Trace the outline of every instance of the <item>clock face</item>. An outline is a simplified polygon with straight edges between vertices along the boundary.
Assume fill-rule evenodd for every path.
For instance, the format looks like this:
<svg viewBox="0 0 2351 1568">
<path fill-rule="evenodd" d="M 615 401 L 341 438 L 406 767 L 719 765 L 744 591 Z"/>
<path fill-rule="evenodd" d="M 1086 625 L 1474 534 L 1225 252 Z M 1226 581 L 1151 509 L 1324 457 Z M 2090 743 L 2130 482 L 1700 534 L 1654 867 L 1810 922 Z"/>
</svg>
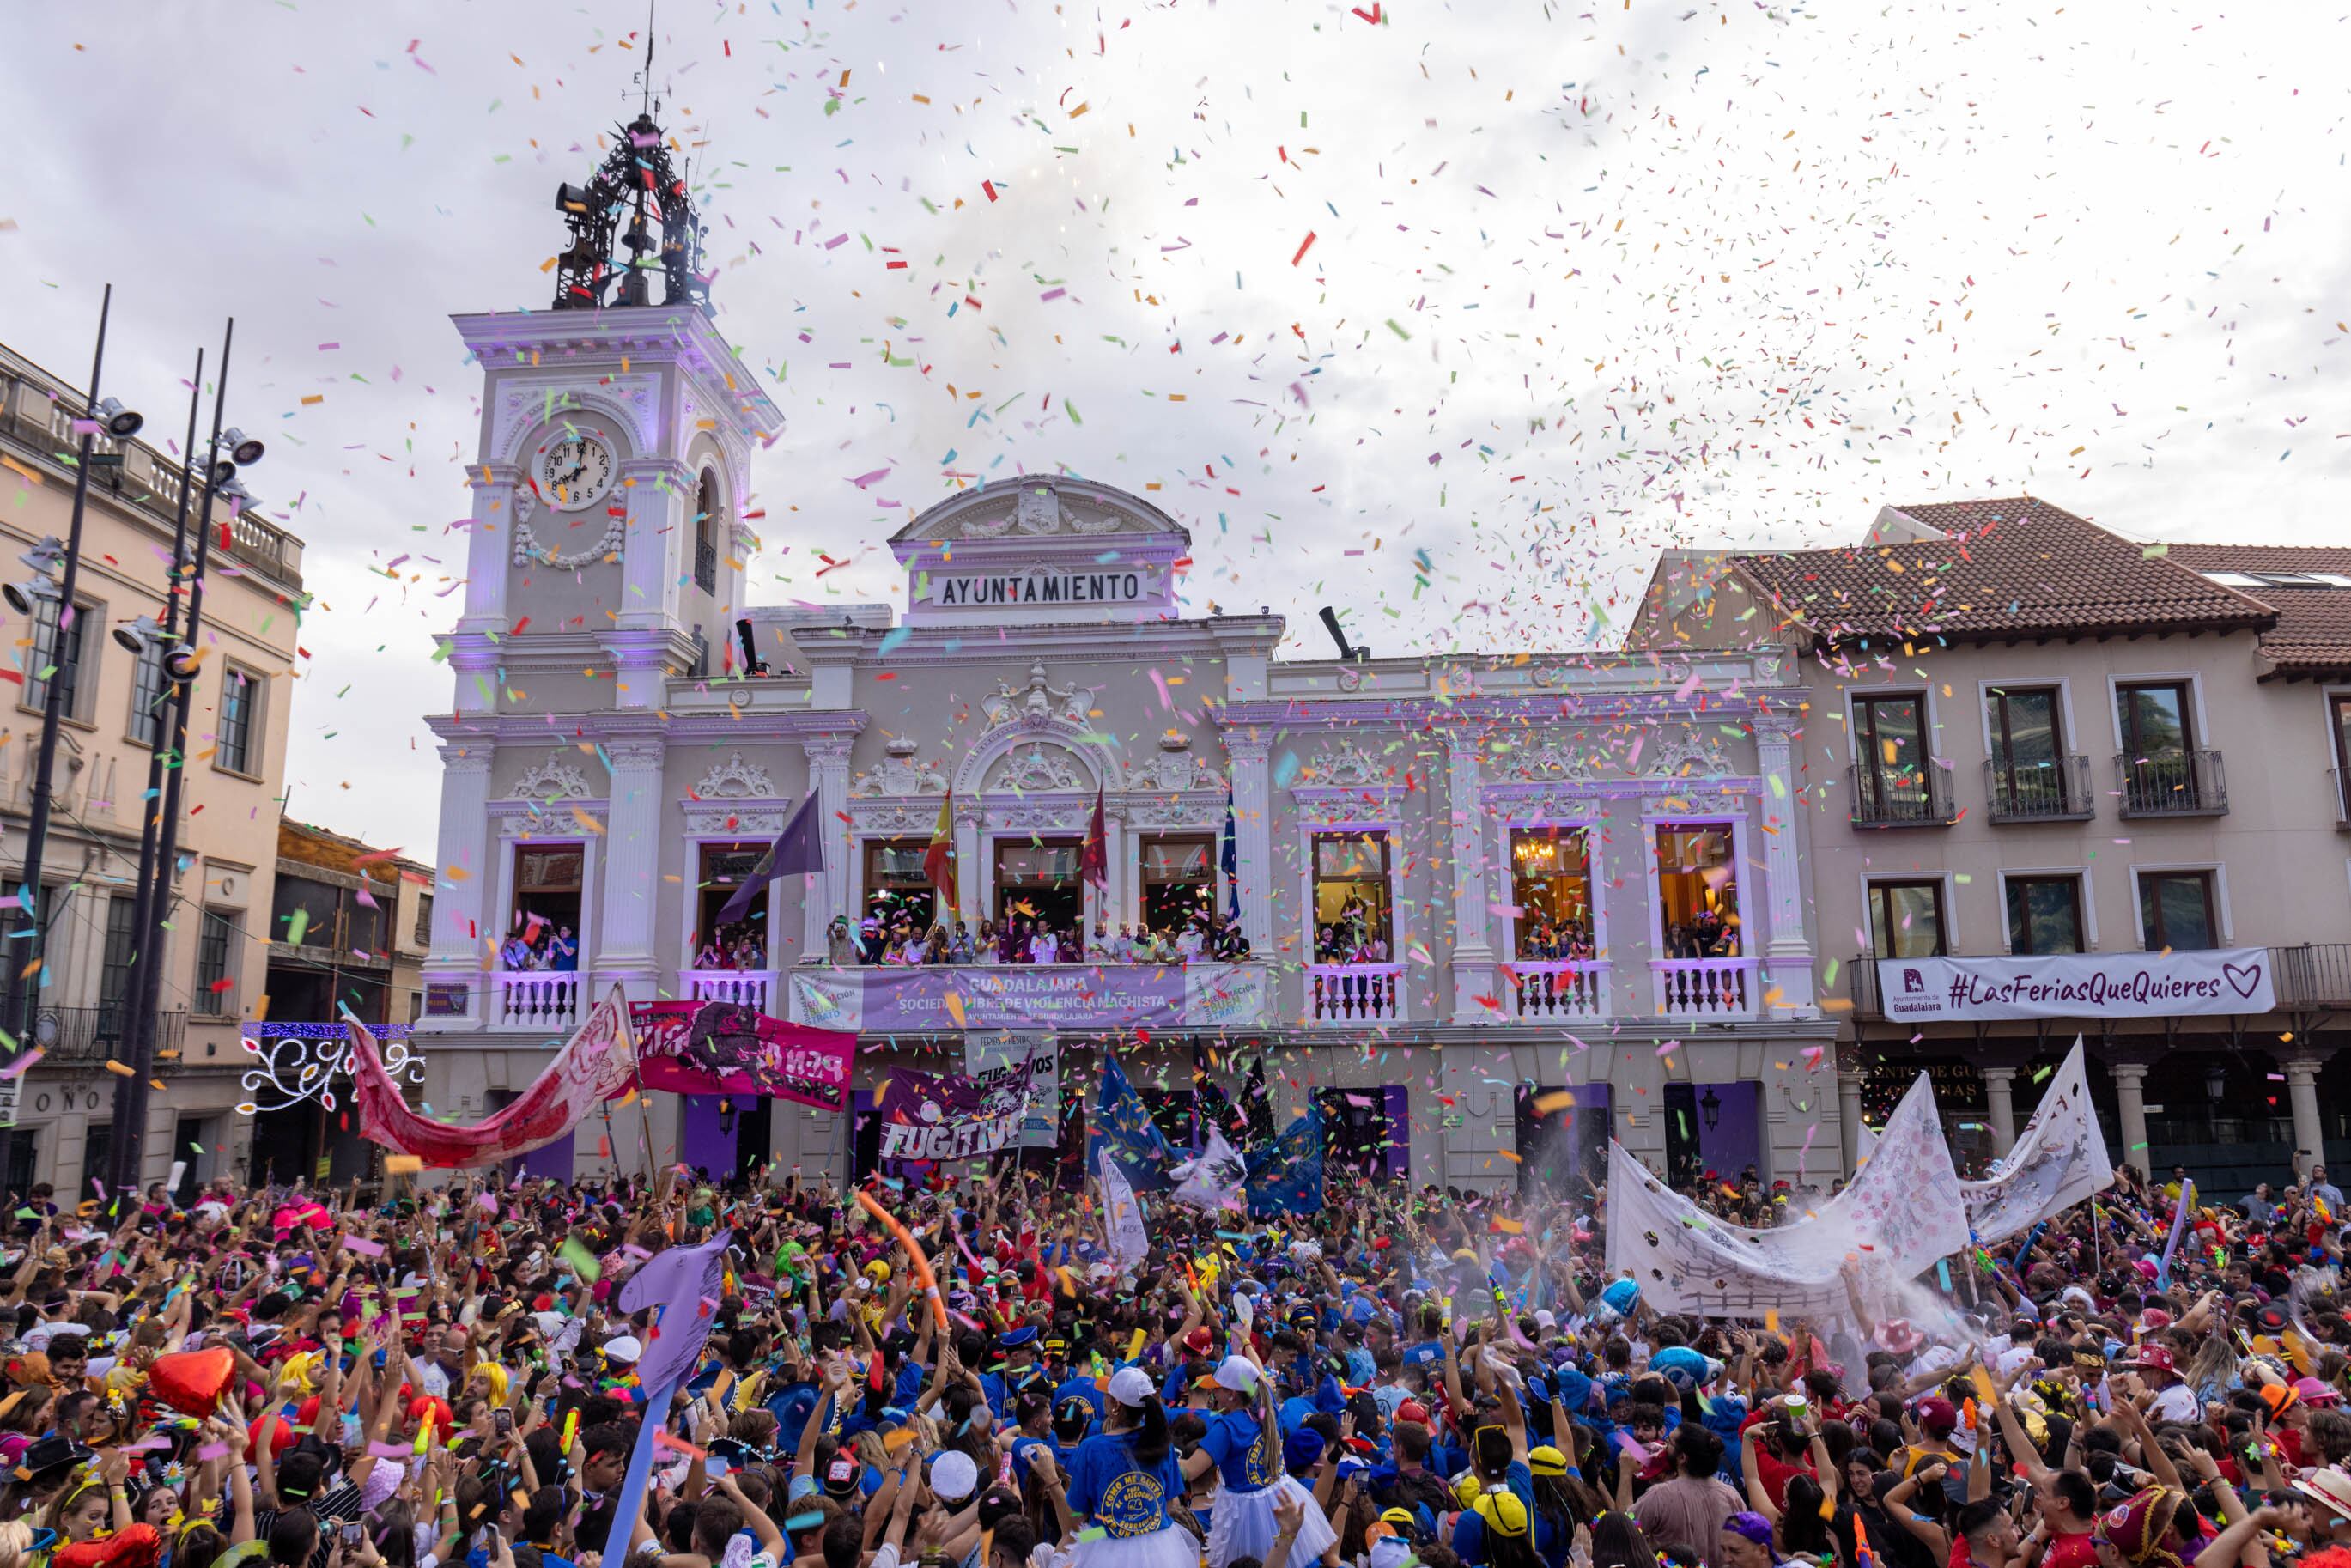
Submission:
<svg viewBox="0 0 2351 1568">
<path fill-rule="evenodd" d="M 559 510 L 578 511 L 592 505 L 611 491 L 615 476 L 615 463 L 611 448 L 593 435 L 572 434 L 557 437 L 540 450 L 534 476 L 542 497 Z"/>
</svg>

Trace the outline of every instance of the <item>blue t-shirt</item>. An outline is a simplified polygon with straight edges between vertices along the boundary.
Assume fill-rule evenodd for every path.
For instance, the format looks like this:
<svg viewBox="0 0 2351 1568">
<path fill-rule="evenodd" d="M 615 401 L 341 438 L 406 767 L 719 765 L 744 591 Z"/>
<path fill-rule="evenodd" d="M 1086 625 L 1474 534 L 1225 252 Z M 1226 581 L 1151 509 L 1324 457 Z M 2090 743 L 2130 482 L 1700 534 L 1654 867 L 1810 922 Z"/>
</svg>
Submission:
<svg viewBox="0 0 2351 1568">
<path fill-rule="evenodd" d="M 1071 1472 L 1069 1499 L 1073 1512 L 1102 1527 L 1113 1539 L 1141 1537 L 1168 1528 L 1170 1501 L 1184 1496 L 1184 1488 L 1172 1450 L 1155 1466 L 1146 1469 L 1134 1458 L 1133 1432 L 1090 1437 L 1080 1448 Z"/>
<path fill-rule="evenodd" d="M 1207 1419 L 1207 1431 L 1200 1446 L 1214 1457 L 1226 1490 L 1237 1494 L 1253 1493 L 1276 1483 L 1282 1473 L 1279 1456 L 1265 1440 L 1260 1424 L 1249 1411 L 1232 1411 L 1210 1415 Z"/>
<path fill-rule="evenodd" d="M 1062 1401 L 1073 1396 L 1084 1399 L 1093 1410 L 1095 1419 L 1099 1421 L 1103 1414 L 1103 1395 L 1092 1378 L 1073 1375 L 1062 1381 L 1053 1391 L 1053 1402 L 1057 1409 Z"/>
<path fill-rule="evenodd" d="M 1486 1563 L 1485 1521 L 1474 1509 L 1464 1509 L 1458 1517 L 1452 1542 L 1453 1550 L 1468 1568 L 1477 1568 Z M 1506 1471 L 1504 1485 L 1525 1507 L 1531 1521 L 1534 1516 L 1531 1468 L 1523 1461 L 1514 1460 Z M 1543 1548 L 1539 1528 L 1536 1545 L 1540 1554 Z M 1560 1548 L 1563 1561 L 1564 1543 Z"/>
</svg>

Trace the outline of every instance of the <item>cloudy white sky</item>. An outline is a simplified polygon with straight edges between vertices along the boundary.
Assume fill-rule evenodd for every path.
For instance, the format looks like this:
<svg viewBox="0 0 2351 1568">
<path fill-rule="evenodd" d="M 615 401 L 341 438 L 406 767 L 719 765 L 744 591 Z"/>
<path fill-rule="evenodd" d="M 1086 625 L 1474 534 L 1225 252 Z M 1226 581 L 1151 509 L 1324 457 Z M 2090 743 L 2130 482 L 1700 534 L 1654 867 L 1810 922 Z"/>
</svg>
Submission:
<svg viewBox="0 0 2351 1568">
<path fill-rule="evenodd" d="M 898 598 L 882 538 L 960 482 L 1061 468 L 1151 494 L 1194 529 L 1193 602 L 1282 611 L 1300 651 L 1324 650 L 1314 607 L 1334 601 L 1379 653 L 1604 643 L 1663 544 L 1817 544 L 1856 537 L 1880 503 L 2031 490 L 2138 537 L 2342 542 L 2346 449 L 2346 21 L 2313 6 L 1608 0 L 1370 5 L 663 0 L 654 69 L 711 220 L 718 321 L 786 410 L 787 434 L 758 464 L 758 601 Z M 230 413 L 274 442 L 253 487 L 306 538 L 313 609 L 288 779 L 295 814 L 430 856 L 437 780 L 420 716 L 450 699 L 428 639 L 452 620 L 478 385 L 445 317 L 548 303 L 555 184 L 590 168 L 644 57 L 643 2 L 152 0 L 13 11 L 5 78 L 18 149 L 0 193 L 0 338 L 61 372 L 82 374 L 101 281 L 118 285 L 110 389 L 176 432 L 191 353 L 238 317 Z"/>
</svg>

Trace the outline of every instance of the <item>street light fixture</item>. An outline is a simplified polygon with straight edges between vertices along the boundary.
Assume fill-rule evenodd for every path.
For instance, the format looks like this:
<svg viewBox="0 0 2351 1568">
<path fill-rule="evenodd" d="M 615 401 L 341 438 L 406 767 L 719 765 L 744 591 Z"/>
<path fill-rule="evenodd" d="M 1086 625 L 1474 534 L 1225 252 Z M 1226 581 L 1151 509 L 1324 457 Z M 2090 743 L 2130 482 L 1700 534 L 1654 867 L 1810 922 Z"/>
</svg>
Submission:
<svg viewBox="0 0 2351 1568">
<path fill-rule="evenodd" d="M 258 463 L 262 458 L 266 450 L 264 443 L 258 439 L 249 436 L 239 428 L 232 427 L 219 436 L 215 446 L 227 448 L 232 462 L 241 466 L 249 466 Z"/>
<path fill-rule="evenodd" d="M 1710 1132 L 1719 1129 L 1722 1106 L 1722 1102 L 1713 1086 L 1708 1086 L 1699 1101 L 1706 1129 Z"/>
<path fill-rule="evenodd" d="M 66 546 L 51 535 L 37 542 L 18 558 L 34 574 L 26 581 L 0 586 L 0 595 L 16 613 L 30 615 L 41 603 L 57 601 L 62 597 L 57 579 L 66 553 Z"/>
<path fill-rule="evenodd" d="M 91 410 L 90 418 L 103 426 L 108 435 L 117 439 L 124 439 L 135 434 L 143 427 L 143 416 L 125 407 L 119 399 L 109 396 L 99 401 Z"/>
</svg>

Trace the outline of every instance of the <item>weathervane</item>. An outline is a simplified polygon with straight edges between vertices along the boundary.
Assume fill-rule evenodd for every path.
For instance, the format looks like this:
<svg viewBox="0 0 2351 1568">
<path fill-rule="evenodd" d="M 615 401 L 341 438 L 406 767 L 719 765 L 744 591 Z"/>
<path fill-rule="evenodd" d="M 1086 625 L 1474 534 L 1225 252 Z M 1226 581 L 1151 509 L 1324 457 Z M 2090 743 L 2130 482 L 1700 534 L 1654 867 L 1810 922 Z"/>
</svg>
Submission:
<svg viewBox="0 0 2351 1568">
<path fill-rule="evenodd" d="M 616 144 L 585 185 L 559 184 L 556 206 L 565 214 L 570 243 L 558 257 L 555 309 L 601 308 L 609 304 L 630 308 L 651 304 L 652 274 L 659 272 L 664 280 L 663 305 L 691 304 L 708 310 L 708 280 L 703 270 L 702 225 L 683 173 L 674 165 L 657 116 L 661 105 L 651 96 L 654 38 L 653 14 L 649 2 L 645 63 L 639 76 L 641 108 L 635 120 L 616 128 Z M 606 298 L 616 278 L 617 298 Z"/>
</svg>

